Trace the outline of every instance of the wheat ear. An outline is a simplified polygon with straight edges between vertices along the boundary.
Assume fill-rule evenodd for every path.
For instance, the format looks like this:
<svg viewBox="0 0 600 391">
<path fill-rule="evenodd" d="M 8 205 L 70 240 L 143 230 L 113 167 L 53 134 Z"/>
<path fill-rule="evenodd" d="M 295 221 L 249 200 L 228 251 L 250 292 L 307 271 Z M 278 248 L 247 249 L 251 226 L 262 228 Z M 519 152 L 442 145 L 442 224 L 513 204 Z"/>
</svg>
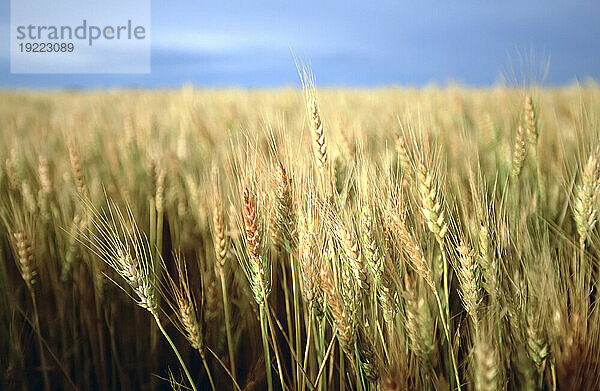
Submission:
<svg viewBox="0 0 600 391">
<path fill-rule="evenodd" d="M 313 232 L 314 228 L 313 224 L 302 214 L 299 221 L 299 247 L 300 263 L 302 279 L 302 290 L 304 298 L 311 311 L 319 304 L 319 299 L 321 292 L 319 273 L 321 261 L 315 233 Z"/>
<path fill-rule="evenodd" d="M 479 260 L 484 276 L 484 287 L 488 294 L 494 299 L 496 296 L 498 283 L 496 259 L 490 250 L 490 232 L 487 223 L 481 223 L 478 237 L 479 241 Z"/>
<path fill-rule="evenodd" d="M 266 258 L 261 256 L 260 250 L 261 240 L 261 235 L 258 223 L 253 197 L 248 188 L 244 188 L 242 202 L 243 214 L 248 262 L 246 269 L 257 304 L 262 305 L 266 300 L 270 292 L 270 266 L 265 260 Z"/>
<path fill-rule="evenodd" d="M 424 296 L 419 297 L 408 274 L 404 274 L 406 308 L 405 306 L 405 314 L 406 318 L 405 327 L 409 340 L 411 349 L 425 369 L 425 372 L 430 369 L 435 348 L 434 341 L 435 334 L 433 328 L 433 322 L 429 309 L 426 304 Z"/>
<path fill-rule="evenodd" d="M 276 339 L 276 334 L 271 320 L 270 313 L 267 303 L 267 300 L 271 291 L 271 265 L 267 257 L 261 256 L 260 248 L 261 242 L 261 235 L 258 222 L 254 197 L 246 186 L 243 191 L 242 202 L 243 216 L 245 232 L 247 253 L 249 258 L 248 263 L 244 268 L 249 279 L 254 296 L 259 308 L 261 328 L 267 375 L 267 381 L 269 390 L 273 389 L 271 369 L 270 354 L 268 339 L 269 329 L 272 338 L 279 376 L 281 384 L 284 385 L 284 380 L 280 357 Z"/>
<path fill-rule="evenodd" d="M 129 207 L 124 215 L 113 201 L 108 200 L 108 208 L 99 212 L 90 204 L 86 204 L 87 209 L 91 216 L 92 226 L 95 230 L 90 227 L 83 233 L 81 241 L 86 247 L 115 271 L 135 293 L 135 297 L 130 295 L 137 305 L 149 311 L 154 318 L 157 325 L 176 356 L 193 390 L 197 390 L 193 379 L 177 348 L 163 326 L 159 316 L 156 292 L 156 280 L 155 276 L 153 254 L 146 236 L 140 230 Z"/>
<path fill-rule="evenodd" d="M 229 244 L 228 238 L 226 237 L 223 205 L 219 196 L 217 196 L 212 212 L 213 231 L 213 243 L 218 266 L 222 268 L 225 264 L 228 252 Z"/>
<path fill-rule="evenodd" d="M 343 249 L 350 264 L 350 268 L 355 277 L 357 283 L 360 289 L 364 292 L 368 291 L 370 286 L 368 280 L 368 276 L 365 263 L 359 247 L 358 240 L 351 234 L 349 230 L 342 225 L 338 224 L 336 228 L 336 233 L 342 245 Z"/>
<path fill-rule="evenodd" d="M 234 382 L 237 376 L 236 371 L 236 366 L 231 328 L 231 324 L 227 284 L 225 270 L 224 266 L 228 255 L 229 242 L 226 234 L 224 210 L 220 194 L 217 194 L 215 204 L 212 211 L 213 233 L 213 242 L 215 251 L 217 268 L 221 285 L 221 289 L 223 304 L 223 308 L 230 366 L 231 374 Z"/>
<path fill-rule="evenodd" d="M 52 192 L 52 182 L 50 176 L 50 172 L 48 160 L 45 156 L 39 156 L 38 163 L 38 175 L 43 193 L 48 197 Z"/>
<path fill-rule="evenodd" d="M 597 206 L 595 201 L 598 197 L 597 194 L 600 189 L 600 179 L 598 162 L 595 156 L 591 154 L 582 172 L 581 182 L 577 187 L 575 191 L 575 202 L 573 210 L 573 214 L 580 240 L 580 245 L 583 249 L 597 221 Z"/>
<path fill-rule="evenodd" d="M 548 343 L 546 339 L 543 335 L 539 327 L 532 322 L 528 321 L 526 325 L 526 346 L 528 355 L 533 362 L 538 373 L 540 384 L 543 380 L 543 375 L 545 364 L 550 352 Z"/>
<path fill-rule="evenodd" d="M 459 255 L 458 270 L 458 277 L 460 285 L 460 291 L 464 306 L 472 321 L 476 331 L 478 330 L 479 322 L 478 312 L 481 299 L 480 280 L 479 276 L 480 276 L 478 265 L 475 259 L 475 254 L 473 250 L 468 247 L 466 243 L 462 242 L 457 249 Z"/>
<path fill-rule="evenodd" d="M 203 322 L 199 320 L 197 309 L 197 304 L 193 294 L 189 283 L 187 269 L 185 261 L 177 252 L 174 256 L 175 267 L 177 276 L 175 281 L 169 274 L 167 278 L 168 290 L 168 295 L 167 299 L 174 311 L 178 322 L 178 327 L 185 336 L 191 346 L 199 352 L 213 391 L 215 390 L 214 382 L 206 360 L 204 340 L 204 327 Z"/>
<path fill-rule="evenodd" d="M 407 179 L 410 179 L 413 171 L 411 162 L 408 151 L 406 145 L 406 141 L 404 136 L 396 136 L 395 138 L 396 144 L 396 148 L 403 173 Z"/>
<path fill-rule="evenodd" d="M 306 106 L 312 138 L 312 142 L 314 161 L 321 181 L 322 189 L 327 193 L 331 187 L 328 169 L 328 151 L 326 133 L 324 129 L 318 102 L 314 79 L 311 71 L 303 66 L 301 74 L 301 80 L 304 92 Z"/>
<path fill-rule="evenodd" d="M 35 329 L 40 357 L 40 361 L 44 383 L 45 390 L 49 391 L 51 386 L 48 374 L 47 364 L 45 354 L 45 350 L 42 341 L 36 293 L 34 289 L 35 279 L 37 273 L 34 261 L 32 243 L 29 235 L 23 229 L 18 229 L 13 233 L 14 243 L 18 257 L 18 267 L 21 275 L 26 284 L 31 296 L 34 313 L 34 329 Z"/>
<path fill-rule="evenodd" d="M 34 285 L 36 282 L 37 271 L 35 267 L 32 249 L 32 245 L 27 234 L 22 230 L 18 230 L 13 233 L 15 247 L 17 251 L 19 271 L 29 290 L 32 290 Z"/>
<path fill-rule="evenodd" d="M 313 146 L 314 156 L 319 172 L 324 176 L 324 171 L 327 164 L 327 143 L 318 105 L 314 97 L 307 102 L 310 119 L 311 129 L 313 140 Z"/>
<path fill-rule="evenodd" d="M 527 139 L 530 145 L 535 148 L 537 144 L 538 134 L 538 122 L 536 108 L 530 95 L 525 97 L 524 106 L 525 118 L 525 122 L 527 134 Z"/>
<path fill-rule="evenodd" d="M 417 273 L 427 284 L 432 290 L 436 290 L 431 270 L 426 261 L 421 248 L 410 232 L 403 218 L 400 213 L 394 210 L 389 210 L 387 215 L 391 218 L 391 222 L 400 241 L 403 249 L 406 252 L 408 261 Z"/>
<path fill-rule="evenodd" d="M 525 131 L 522 125 L 519 123 L 516 135 L 515 144 L 513 150 L 512 169 L 511 174 L 513 178 L 518 178 L 520 174 L 525 160 L 527 156 L 527 149 L 525 137 Z"/>
<path fill-rule="evenodd" d="M 275 176 L 276 185 L 275 192 L 275 204 L 271 221 L 273 222 L 270 227 L 272 239 L 278 250 L 283 249 L 287 243 L 290 250 L 295 246 L 295 222 L 292 197 L 291 188 L 291 180 L 288 175 L 287 171 L 280 161 L 276 169 Z"/>
<path fill-rule="evenodd" d="M 351 361 L 354 354 L 354 346 L 355 338 L 354 329 L 349 315 L 347 311 L 343 300 L 334 280 L 333 272 L 327 262 L 323 262 L 320 272 L 321 284 L 323 291 L 325 295 L 327 304 L 330 310 L 337 333 L 337 337 L 343 350 Z"/>
<path fill-rule="evenodd" d="M 475 341 L 474 356 L 474 368 L 475 390 L 478 391 L 493 391 L 498 390 L 498 375 L 500 362 L 499 361 L 497 351 L 489 341 L 489 339 L 481 333 Z"/>
<path fill-rule="evenodd" d="M 72 142 L 68 142 L 67 146 L 69 157 L 70 162 L 73 175 L 79 195 L 85 199 L 88 195 L 87 190 L 84 179 L 81 163 L 80 155 L 75 146 Z"/>
<path fill-rule="evenodd" d="M 443 245 L 443 240 L 447 232 L 448 226 L 445 220 L 444 213 L 442 210 L 442 205 L 438 191 L 434 183 L 434 179 L 427 167 L 422 163 L 420 163 L 418 172 L 419 192 L 421 200 L 421 211 L 424 217 L 426 224 L 429 229 L 435 236 L 441 248 Z"/>
<path fill-rule="evenodd" d="M 409 231 L 403 219 L 397 211 L 390 211 L 390 216 L 404 250 L 407 253 L 409 262 L 421 278 L 425 281 L 432 291 L 436 299 L 440 316 L 449 348 L 449 354 L 454 373 L 454 377 L 457 384 L 457 388 L 461 390 L 460 379 L 458 373 L 458 368 L 450 335 L 449 323 L 450 319 L 448 311 L 444 312 L 441 301 L 432 277 L 432 272 L 423 255 L 422 250 Z M 450 308 L 446 306 L 447 311 Z"/>
</svg>

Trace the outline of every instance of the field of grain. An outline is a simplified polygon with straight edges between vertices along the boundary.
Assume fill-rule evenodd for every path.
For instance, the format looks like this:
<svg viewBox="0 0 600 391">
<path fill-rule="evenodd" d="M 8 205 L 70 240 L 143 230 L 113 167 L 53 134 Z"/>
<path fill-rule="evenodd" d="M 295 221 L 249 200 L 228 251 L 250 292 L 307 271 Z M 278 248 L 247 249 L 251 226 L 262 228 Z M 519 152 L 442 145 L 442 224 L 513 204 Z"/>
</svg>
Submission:
<svg viewBox="0 0 600 391">
<path fill-rule="evenodd" d="M 307 79 L 303 90 L 202 90 L 51 92 L 0 92 L 0 389 L 203 390 L 597 390 L 600 386 L 600 317 L 598 307 L 600 236 L 596 223 L 600 200 L 600 88 L 594 83 L 557 89 L 431 87 L 422 89 L 315 90 Z"/>
</svg>

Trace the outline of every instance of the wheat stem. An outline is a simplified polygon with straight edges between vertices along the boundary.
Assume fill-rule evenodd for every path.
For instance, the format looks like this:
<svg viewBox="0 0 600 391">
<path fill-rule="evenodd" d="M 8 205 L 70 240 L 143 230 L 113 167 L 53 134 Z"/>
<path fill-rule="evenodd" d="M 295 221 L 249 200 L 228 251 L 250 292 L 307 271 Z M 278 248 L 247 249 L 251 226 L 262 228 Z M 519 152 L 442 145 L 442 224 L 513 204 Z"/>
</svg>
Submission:
<svg viewBox="0 0 600 391">
<path fill-rule="evenodd" d="M 270 349 L 268 341 L 268 332 L 266 324 L 265 304 L 261 303 L 259 306 L 259 312 L 261 329 L 261 333 L 262 339 L 265 358 L 265 365 L 267 381 L 267 386 L 269 391 L 273 391 L 272 375 L 271 368 Z"/>
<path fill-rule="evenodd" d="M 272 320 L 270 315 L 270 311 L 267 304 L 265 302 L 265 308 L 264 310 L 266 314 L 267 322 L 271 335 L 273 344 L 273 348 L 277 364 L 279 378 L 282 386 L 284 389 L 285 384 L 279 352 L 276 336 L 275 330 L 273 326 Z"/>
<path fill-rule="evenodd" d="M 292 283 L 292 292 L 294 316 L 295 334 L 295 351 L 299 353 L 301 349 L 300 332 L 300 307 L 298 304 L 298 296 L 297 277 L 296 264 L 293 260 L 291 253 L 290 256 L 291 273 Z M 298 384 L 300 379 L 301 374 L 300 367 L 300 363 L 298 360 L 296 363 L 297 370 L 296 368 L 297 373 L 296 374 L 298 378 L 297 380 Z"/>
<path fill-rule="evenodd" d="M 232 376 L 235 382 L 236 374 L 236 369 L 232 335 L 231 330 L 231 325 L 229 303 L 227 288 L 225 279 L 225 275 L 223 267 L 218 267 L 220 280 L 221 280 L 221 285 L 225 325 L 227 340 L 228 350 L 230 365 Z"/>
<path fill-rule="evenodd" d="M 152 311 L 152 315 L 153 315 L 157 325 L 163 335 L 167 340 L 170 346 L 174 352 L 179 362 L 182 367 L 191 386 L 194 391 L 198 391 L 184 361 L 183 360 L 177 348 L 163 327 L 159 319 L 157 311 Z"/>
<path fill-rule="evenodd" d="M 292 322 L 292 311 L 290 307 L 290 298 L 288 285 L 287 270 L 286 266 L 284 262 L 280 262 L 281 266 L 282 278 L 282 285 L 284 296 L 285 310 L 286 314 L 287 328 L 288 338 L 291 338 L 293 325 Z M 295 381 L 296 379 L 296 374 L 297 366 L 293 366 L 292 369 L 293 373 L 292 374 Z"/>
<path fill-rule="evenodd" d="M 444 313 L 439 295 L 437 291 L 433 290 L 434 295 L 436 299 L 438 305 L 438 309 L 440 313 L 440 317 L 445 334 L 446 338 L 449 348 L 449 353 L 451 360 L 451 364 L 453 368 L 453 371 L 458 391 L 462 390 L 461 389 L 461 385 L 459 376 L 458 371 L 458 367 L 456 361 L 452 342 L 450 336 L 450 331 L 448 325 L 444 316 Z"/>
<path fill-rule="evenodd" d="M 210 385 L 211 385 L 212 391 L 216 391 L 215 385 L 210 371 L 204 353 L 201 354 L 201 359 L 206 372 L 209 379 Z"/>
<path fill-rule="evenodd" d="M 238 391 L 241 391 L 241 387 L 239 385 L 236 381 L 229 369 L 225 366 L 223 362 L 215 352 L 207 346 L 206 348 L 212 355 L 219 364 L 231 379 L 233 383 L 234 388 Z"/>
<path fill-rule="evenodd" d="M 308 324 L 306 327 L 307 335 L 304 355 L 302 367 L 303 367 L 303 371 L 305 375 L 303 376 L 300 391 L 304 391 L 306 384 L 306 377 L 308 361 L 309 354 L 312 337 L 313 323 L 313 318 L 314 316 L 311 310 L 308 317 Z"/>
<path fill-rule="evenodd" d="M 50 381 L 48 375 L 47 363 L 43 346 L 40 328 L 39 315 L 36 296 L 34 290 L 30 289 L 31 296 L 34 313 L 34 321 L 35 329 L 38 345 L 40 352 L 40 360 L 43 378 L 44 380 L 44 390 L 49 391 L 51 387 Z"/>
</svg>

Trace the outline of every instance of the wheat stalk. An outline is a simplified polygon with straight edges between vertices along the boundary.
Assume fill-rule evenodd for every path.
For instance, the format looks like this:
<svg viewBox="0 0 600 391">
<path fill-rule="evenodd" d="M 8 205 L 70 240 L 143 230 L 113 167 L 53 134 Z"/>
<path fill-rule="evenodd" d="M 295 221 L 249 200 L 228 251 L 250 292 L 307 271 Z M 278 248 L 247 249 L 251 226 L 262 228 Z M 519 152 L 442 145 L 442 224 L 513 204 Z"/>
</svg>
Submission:
<svg viewBox="0 0 600 391">
<path fill-rule="evenodd" d="M 187 267 L 184 259 L 177 252 L 174 256 L 174 260 L 176 272 L 176 280 L 167 273 L 167 291 L 164 295 L 175 314 L 177 328 L 182 332 L 192 347 L 199 352 L 213 391 L 215 390 L 213 378 L 208 366 L 206 358 L 204 339 L 204 324 L 199 319 L 197 311 L 197 303 L 192 292 L 188 278 Z M 163 269 L 167 269 L 163 262 Z M 200 308 L 202 311 L 202 304 Z"/>
<path fill-rule="evenodd" d="M 263 342 L 263 349 L 265 353 L 265 358 L 268 386 L 269 390 L 273 389 L 271 370 L 270 365 L 270 353 L 268 339 L 269 329 L 273 341 L 279 376 L 281 384 L 284 385 L 284 380 L 279 353 L 276 341 L 276 334 L 273 327 L 270 316 L 270 312 L 267 305 L 267 300 L 271 292 L 271 263 L 268 261 L 269 257 L 263 257 L 260 251 L 261 239 L 261 235 L 256 213 L 255 201 L 248 188 L 244 187 L 242 199 L 242 211 L 244 223 L 246 243 L 246 249 L 248 256 L 248 261 L 244 265 L 245 271 L 249 280 L 254 296 L 255 300 L 259 306 L 261 326 L 261 331 Z"/>
<path fill-rule="evenodd" d="M 432 291 L 436 299 L 446 338 L 449 348 L 449 354 L 454 373 L 454 378 L 460 391 L 460 381 L 458 373 L 458 369 L 450 337 L 450 330 L 448 324 L 450 321 L 448 304 L 446 307 L 447 311 L 444 313 L 440 298 L 434 283 L 431 270 L 424 257 L 420 247 L 411 234 L 406 225 L 403 218 L 396 211 L 390 210 L 389 215 L 395 228 L 404 250 L 407 253 L 409 262 L 420 277 L 425 281 Z"/>
<path fill-rule="evenodd" d="M 231 318 L 229 304 L 226 276 L 224 268 L 228 254 L 229 242 L 226 233 L 224 212 L 220 194 L 216 191 L 215 204 L 212 210 L 213 234 L 213 243 L 215 251 L 217 268 L 221 285 L 221 289 L 223 304 L 223 308 L 228 349 L 231 373 L 234 383 L 237 376 L 232 333 L 231 326 Z"/>
<path fill-rule="evenodd" d="M 154 265 L 153 254 L 146 236 L 141 232 L 129 207 L 124 214 L 114 201 L 108 200 L 107 208 L 99 211 L 90 204 L 86 204 L 87 210 L 91 217 L 92 226 L 95 230 L 88 228 L 87 232 L 83 232 L 81 242 L 100 259 L 113 269 L 134 292 L 135 296 L 128 294 L 135 303 L 152 314 L 158 327 L 176 355 L 192 387 L 196 391 L 196 386 L 178 350 L 160 321 L 158 310 L 158 302 L 156 294 L 156 279 L 154 275 Z"/>
<path fill-rule="evenodd" d="M 33 254 L 33 245 L 31 241 L 31 236 L 26 232 L 24 228 L 18 228 L 13 231 L 14 245 L 16 250 L 18 263 L 17 264 L 21 276 L 25 282 L 31 296 L 34 314 L 34 319 L 33 324 L 36 334 L 40 358 L 41 367 L 44 383 L 44 389 L 48 391 L 51 386 L 45 354 L 45 350 L 42 341 L 36 291 L 35 292 L 34 285 L 36 282 L 37 271 Z"/>
</svg>

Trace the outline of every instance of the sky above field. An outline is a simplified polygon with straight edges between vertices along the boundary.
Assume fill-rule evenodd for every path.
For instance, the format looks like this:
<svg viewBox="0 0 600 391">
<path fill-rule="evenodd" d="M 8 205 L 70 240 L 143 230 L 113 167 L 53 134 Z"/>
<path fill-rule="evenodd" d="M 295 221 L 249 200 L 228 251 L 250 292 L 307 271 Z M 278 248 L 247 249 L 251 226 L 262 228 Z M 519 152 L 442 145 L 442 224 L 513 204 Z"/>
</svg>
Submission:
<svg viewBox="0 0 600 391">
<path fill-rule="evenodd" d="M 305 0 L 300 2 L 264 1 L 153 1 L 151 33 L 152 46 L 150 75 L 11 75 L 9 56 L 10 0 L 0 0 L 0 88 L 27 87 L 34 88 L 175 87 L 187 84 L 214 87 L 264 87 L 295 86 L 299 85 L 294 56 L 303 59 L 312 65 L 318 85 L 368 87 L 390 85 L 424 86 L 431 83 L 444 84 L 451 82 L 474 86 L 514 83 L 523 80 L 523 74 L 540 79 L 547 69 L 545 85 L 561 85 L 590 77 L 600 81 L 600 1 L 560 1 L 556 0 L 502 1 L 323 1 Z"/>
</svg>

